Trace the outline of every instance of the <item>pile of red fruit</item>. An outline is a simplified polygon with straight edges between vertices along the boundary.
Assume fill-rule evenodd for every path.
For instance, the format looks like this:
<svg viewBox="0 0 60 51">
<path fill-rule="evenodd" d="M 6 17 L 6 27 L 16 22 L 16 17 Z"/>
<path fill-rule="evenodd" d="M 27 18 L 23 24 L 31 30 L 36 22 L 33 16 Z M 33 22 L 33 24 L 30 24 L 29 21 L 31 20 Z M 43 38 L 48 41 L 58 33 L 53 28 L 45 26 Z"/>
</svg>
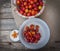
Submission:
<svg viewBox="0 0 60 51">
<path fill-rule="evenodd" d="M 32 25 L 24 27 L 24 31 L 23 32 L 24 38 L 27 42 L 32 43 L 36 43 L 40 40 L 41 36 L 41 34 L 39 32 L 39 26 L 37 25 L 30 24 Z"/>
<path fill-rule="evenodd" d="M 39 11 L 40 13 L 41 8 L 42 10 L 43 4 L 43 0 L 16 0 L 17 8 L 18 12 L 23 15 L 26 16 L 33 16 L 37 14 Z"/>
</svg>

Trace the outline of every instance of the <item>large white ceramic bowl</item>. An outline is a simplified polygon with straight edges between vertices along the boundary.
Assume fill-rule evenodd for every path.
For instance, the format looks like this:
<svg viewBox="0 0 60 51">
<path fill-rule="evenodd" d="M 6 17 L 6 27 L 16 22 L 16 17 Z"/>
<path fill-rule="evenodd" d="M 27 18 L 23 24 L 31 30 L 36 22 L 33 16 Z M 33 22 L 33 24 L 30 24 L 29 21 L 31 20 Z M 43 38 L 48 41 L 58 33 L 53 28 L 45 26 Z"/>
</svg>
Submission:
<svg viewBox="0 0 60 51">
<path fill-rule="evenodd" d="M 44 47 L 48 42 L 50 37 L 50 30 L 47 24 L 45 24 L 47 23 L 42 20 L 37 18 L 31 18 L 27 20 L 20 26 L 19 31 L 19 38 L 22 44 L 26 47 L 30 49 L 36 49 Z M 39 25 L 40 26 L 39 31 L 41 34 L 41 39 L 37 42 L 39 43 L 29 43 L 25 41 L 23 34 L 23 30 L 26 25 L 29 26 L 30 24 Z"/>
<path fill-rule="evenodd" d="M 41 8 L 40 12 L 33 16 L 25 16 L 19 13 L 17 9 L 16 12 L 20 17 L 27 18 L 32 18 L 37 17 L 43 13 L 45 6 L 46 1 L 44 0 L 43 0 L 43 4 L 44 2 L 42 9 Z M 16 0 L 11 0 L 11 2 L 14 6 L 15 5 L 16 8 L 14 9 L 18 8 L 16 6 Z"/>
</svg>

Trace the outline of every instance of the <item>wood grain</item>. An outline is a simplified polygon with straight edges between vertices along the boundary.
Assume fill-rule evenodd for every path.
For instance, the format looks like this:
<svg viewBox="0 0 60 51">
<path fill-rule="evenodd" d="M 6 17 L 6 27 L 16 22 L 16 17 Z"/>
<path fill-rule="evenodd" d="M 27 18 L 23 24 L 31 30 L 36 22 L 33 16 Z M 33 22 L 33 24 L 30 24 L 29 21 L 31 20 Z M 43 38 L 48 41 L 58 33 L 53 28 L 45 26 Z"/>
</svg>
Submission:
<svg viewBox="0 0 60 51">
<path fill-rule="evenodd" d="M 12 45 L 9 45 L 9 43 L 0 43 L 0 47 L 3 47 L 13 49 L 26 49 L 28 48 L 24 47 L 25 46 L 20 43 L 12 43 Z"/>
<path fill-rule="evenodd" d="M 0 31 L 0 42 L 11 42 L 9 35 L 10 35 L 10 31 Z"/>
<path fill-rule="evenodd" d="M 2 12 L 6 13 L 7 11 L 7 13 L 12 11 L 11 8 L 0 8 L 0 13 L 4 13 Z"/>
<path fill-rule="evenodd" d="M 13 19 L 0 19 L 0 30 L 3 30 L 8 29 L 6 30 L 11 29 L 9 30 L 13 29 L 16 29 L 17 28 L 15 23 Z"/>
<path fill-rule="evenodd" d="M 14 19 L 12 13 L 10 12 L 6 13 L 2 12 L 4 13 L 0 13 L 0 19 Z"/>
</svg>

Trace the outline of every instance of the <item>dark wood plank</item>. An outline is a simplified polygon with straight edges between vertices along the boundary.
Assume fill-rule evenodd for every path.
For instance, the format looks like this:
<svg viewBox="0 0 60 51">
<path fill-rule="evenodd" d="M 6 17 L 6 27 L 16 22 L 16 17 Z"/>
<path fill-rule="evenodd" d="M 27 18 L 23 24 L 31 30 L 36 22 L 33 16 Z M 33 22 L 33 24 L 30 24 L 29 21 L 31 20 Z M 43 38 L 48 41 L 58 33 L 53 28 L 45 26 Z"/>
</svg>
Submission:
<svg viewBox="0 0 60 51">
<path fill-rule="evenodd" d="M 7 30 L 11 29 L 9 30 L 16 29 L 17 29 L 16 25 L 14 21 L 14 19 L 0 19 L 0 30 Z"/>
</svg>

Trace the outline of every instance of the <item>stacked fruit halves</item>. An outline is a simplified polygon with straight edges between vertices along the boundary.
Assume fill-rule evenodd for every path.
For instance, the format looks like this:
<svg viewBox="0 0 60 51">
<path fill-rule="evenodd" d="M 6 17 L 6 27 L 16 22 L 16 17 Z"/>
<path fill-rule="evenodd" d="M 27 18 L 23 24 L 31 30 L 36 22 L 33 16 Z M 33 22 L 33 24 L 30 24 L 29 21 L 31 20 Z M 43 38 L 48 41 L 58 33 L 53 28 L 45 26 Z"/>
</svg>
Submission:
<svg viewBox="0 0 60 51">
<path fill-rule="evenodd" d="M 41 36 L 40 31 L 39 33 L 39 28 L 41 28 L 37 25 L 35 25 L 31 24 L 30 26 L 25 26 L 23 32 L 24 38 L 27 42 L 32 43 L 36 43 L 40 40 Z"/>
</svg>

